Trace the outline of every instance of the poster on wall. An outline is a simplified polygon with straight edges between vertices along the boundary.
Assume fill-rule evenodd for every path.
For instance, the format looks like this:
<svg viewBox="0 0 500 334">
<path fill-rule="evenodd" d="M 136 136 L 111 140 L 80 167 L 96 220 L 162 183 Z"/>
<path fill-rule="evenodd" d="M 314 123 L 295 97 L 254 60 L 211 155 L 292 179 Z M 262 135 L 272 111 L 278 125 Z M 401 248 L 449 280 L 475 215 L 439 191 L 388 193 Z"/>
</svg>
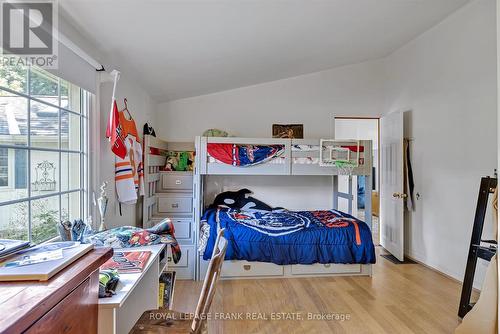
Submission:
<svg viewBox="0 0 500 334">
<path fill-rule="evenodd" d="M 299 139 L 303 139 L 304 136 L 303 131 L 303 124 L 273 124 L 272 126 L 272 130 L 273 138 L 286 138 Z"/>
</svg>

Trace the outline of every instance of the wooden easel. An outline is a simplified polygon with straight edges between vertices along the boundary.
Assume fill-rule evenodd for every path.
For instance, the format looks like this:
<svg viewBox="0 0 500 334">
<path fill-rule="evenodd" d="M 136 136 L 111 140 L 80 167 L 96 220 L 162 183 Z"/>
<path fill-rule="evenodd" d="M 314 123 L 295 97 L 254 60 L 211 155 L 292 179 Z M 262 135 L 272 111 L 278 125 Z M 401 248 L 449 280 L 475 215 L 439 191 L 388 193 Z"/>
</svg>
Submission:
<svg viewBox="0 0 500 334">
<path fill-rule="evenodd" d="M 483 240 L 481 239 L 487 207 L 489 195 L 494 192 L 497 185 L 497 178 L 483 177 L 481 181 L 473 227 L 466 268 L 462 289 L 461 298 L 458 312 L 458 316 L 462 318 L 473 308 L 474 304 L 470 302 L 471 293 L 472 293 L 474 277 L 478 258 L 490 261 L 497 251 L 497 240 Z"/>
</svg>

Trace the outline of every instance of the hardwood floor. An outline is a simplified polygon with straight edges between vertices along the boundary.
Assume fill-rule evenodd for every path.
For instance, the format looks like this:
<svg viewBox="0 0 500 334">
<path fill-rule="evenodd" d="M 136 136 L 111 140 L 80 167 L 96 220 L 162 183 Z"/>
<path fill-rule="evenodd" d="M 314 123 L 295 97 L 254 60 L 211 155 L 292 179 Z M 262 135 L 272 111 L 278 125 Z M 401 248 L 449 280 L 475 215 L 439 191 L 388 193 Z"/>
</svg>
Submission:
<svg viewBox="0 0 500 334">
<path fill-rule="evenodd" d="M 451 333 L 459 323 L 457 312 L 461 286 L 456 282 L 419 264 L 410 264 L 396 265 L 378 256 L 372 277 L 322 277 L 318 278 L 230 280 L 220 281 L 211 311 L 212 320 L 209 321 L 209 333 L 245 334 L 250 333 L 432 333 Z M 174 307 L 175 311 L 194 312 L 201 287 L 201 282 L 185 281 L 176 281 Z M 315 314 L 336 317 L 344 316 L 349 318 L 333 320 L 307 320 L 308 312 Z M 287 316 L 291 319 L 297 311 L 303 320 L 277 320 L 280 312 L 290 312 Z M 243 320 L 221 320 L 221 317 L 237 317 L 242 316 Z M 245 319 L 253 316 L 259 319 Z"/>
</svg>

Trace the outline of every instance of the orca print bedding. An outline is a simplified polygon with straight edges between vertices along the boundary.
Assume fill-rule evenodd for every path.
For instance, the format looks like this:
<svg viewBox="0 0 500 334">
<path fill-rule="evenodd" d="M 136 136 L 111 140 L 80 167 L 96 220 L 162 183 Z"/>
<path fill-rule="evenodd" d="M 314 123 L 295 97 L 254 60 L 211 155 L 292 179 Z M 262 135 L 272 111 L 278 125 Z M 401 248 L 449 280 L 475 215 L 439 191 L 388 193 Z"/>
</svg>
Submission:
<svg viewBox="0 0 500 334">
<path fill-rule="evenodd" d="M 280 265 L 324 263 L 355 264 L 368 264 L 375 263 L 376 257 L 370 229 L 367 224 L 345 213 L 335 210 L 313 211 L 291 211 L 283 209 L 268 211 L 246 211 L 221 207 L 206 210 L 202 218 L 202 233 L 205 237 L 203 256 L 205 260 L 210 259 L 213 249 L 218 229 L 225 228 L 225 236 L 228 242 L 225 260 L 242 260 L 274 263 Z"/>
</svg>

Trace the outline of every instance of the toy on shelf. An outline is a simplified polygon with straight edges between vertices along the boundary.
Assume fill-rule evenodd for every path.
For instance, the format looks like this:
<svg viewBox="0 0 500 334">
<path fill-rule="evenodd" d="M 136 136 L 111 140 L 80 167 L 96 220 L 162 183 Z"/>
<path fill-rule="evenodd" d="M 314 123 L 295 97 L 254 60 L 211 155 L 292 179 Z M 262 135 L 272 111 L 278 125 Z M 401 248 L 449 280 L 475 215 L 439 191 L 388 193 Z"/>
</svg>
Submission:
<svg viewBox="0 0 500 334">
<path fill-rule="evenodd" d="M 194 152 L 190 151 L 167 151 L 166 156 L 166 163 L 163 171 L 193 171 L 194 165 Z"/>
</svg>

